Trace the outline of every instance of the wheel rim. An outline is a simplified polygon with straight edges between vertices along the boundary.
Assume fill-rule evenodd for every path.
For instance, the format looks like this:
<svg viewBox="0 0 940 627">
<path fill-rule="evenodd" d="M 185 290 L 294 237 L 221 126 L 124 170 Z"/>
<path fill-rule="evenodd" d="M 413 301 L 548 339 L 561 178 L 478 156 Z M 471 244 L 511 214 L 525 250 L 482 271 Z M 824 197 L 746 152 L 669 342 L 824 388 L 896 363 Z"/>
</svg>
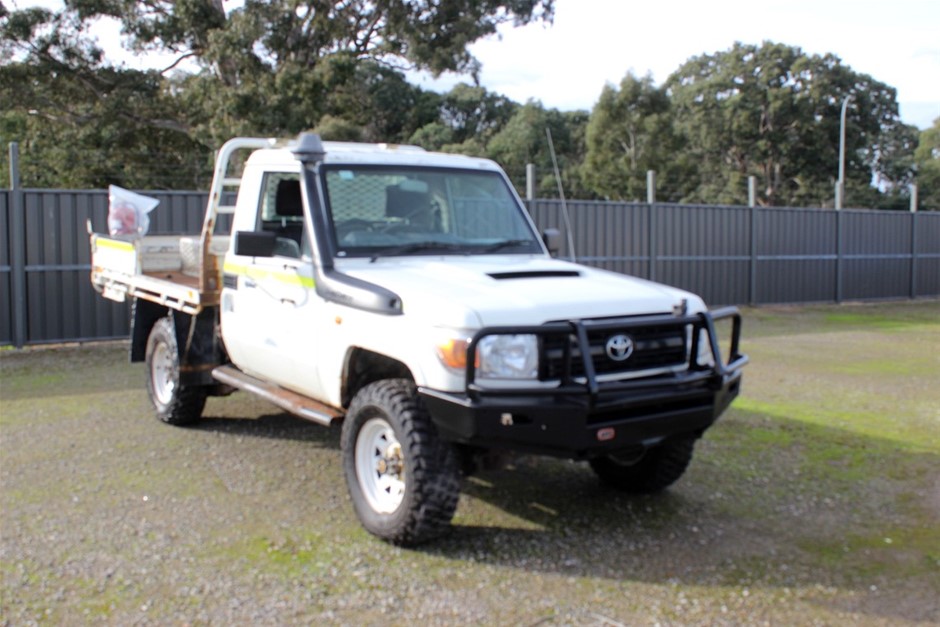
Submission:
<svg viewBox="0 0 940 627">
<path fill-rule="evenodd" d="M 172 401 L 176 386 L 176 362 L 166 343 L 160 342 L 155 345 L 151 358 L 151 382 L 154 395 L 159 403 L 166 405 Z"/>
<path fill-rule="evenodd" d="M 371 508 L 379 513 L 391 513 L 398 509 L 404 498 L 406 483 L 404 460 L 401 445 L 389 423 L 381 418 L 373 418 L 365 423 L 357 436 L 355 458 L 357 479 L 364 495 Z"/>
</svg>

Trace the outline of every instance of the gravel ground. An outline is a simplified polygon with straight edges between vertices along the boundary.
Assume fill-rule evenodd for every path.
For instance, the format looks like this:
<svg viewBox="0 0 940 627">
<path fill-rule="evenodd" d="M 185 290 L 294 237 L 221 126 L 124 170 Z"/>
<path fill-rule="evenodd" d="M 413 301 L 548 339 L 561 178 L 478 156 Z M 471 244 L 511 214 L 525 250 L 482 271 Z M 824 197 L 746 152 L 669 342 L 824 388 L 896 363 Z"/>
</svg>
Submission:
<svg viewBox="0 0 940 627">
<path fill-rule="evenodd" d="M 751 355 L 741 399 L 699 444 L 688 473 L 665 495 L 632 498 L 601 487 L 586 465 L 542 458 L 520 458 L 509 469 L 475 475 L 464 484 L 452 534 L 417 550 L 397 549 L 374 539 L 359 528 L 346 492 L 340 465 L 339 432 L 303 422 L 243 393 L 209 401 L 203 421 L 191 429 L 166 426 L 154 419 L 143 386 L 143 367 L 127 363 L 125 344 L 0 351 L 0 624 L 228 625 L 321 624 L 682 625 L 940 625 L 940 303 L 915 303 L 746 310 L 744 348 Z"/>
</svg>

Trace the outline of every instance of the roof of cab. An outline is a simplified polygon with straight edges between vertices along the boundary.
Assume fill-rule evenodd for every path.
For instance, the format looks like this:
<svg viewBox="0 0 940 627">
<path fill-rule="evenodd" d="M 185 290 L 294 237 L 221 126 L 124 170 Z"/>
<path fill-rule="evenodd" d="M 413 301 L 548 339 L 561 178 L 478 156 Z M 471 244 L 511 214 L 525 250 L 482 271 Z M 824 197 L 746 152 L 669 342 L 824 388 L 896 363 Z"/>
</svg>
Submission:
<svg viewBox="0 0 940 627">
<path fill-rule="evenodd" d="M 499 171 L 499 165 L 488 159 L 454 154 L 425 151 L 423 148 L 407 145 L 342 142 L 322 141 L 325 154 L 323 162 L 329 164 L 370 165 L 392 165 L 438 167 Z M 247 161 L 251 164 L 278 167 L 297 168 L 298 158 L 291 150 L 297 143 L 293 140 L 285 144 L 278 142 L 277 147 L 255 150 Z"/>
</svg>

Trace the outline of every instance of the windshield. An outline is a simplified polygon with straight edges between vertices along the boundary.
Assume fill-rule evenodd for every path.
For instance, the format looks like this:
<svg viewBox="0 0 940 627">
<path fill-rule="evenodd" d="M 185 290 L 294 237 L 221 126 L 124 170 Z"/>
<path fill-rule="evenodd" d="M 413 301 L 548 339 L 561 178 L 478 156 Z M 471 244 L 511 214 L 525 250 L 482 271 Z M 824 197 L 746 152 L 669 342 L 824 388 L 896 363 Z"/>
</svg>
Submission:
<svg viewBox="0 0 940 627">
<path fill-rule="evenodd" d="M 371 257 L 438 254 L 539 254 L 544 250 L 503 178 L 496 172 L 378 166 L 333 166 L 325 171 L 326 194 L 338 256 L 360 256 Z"/>
</svg>

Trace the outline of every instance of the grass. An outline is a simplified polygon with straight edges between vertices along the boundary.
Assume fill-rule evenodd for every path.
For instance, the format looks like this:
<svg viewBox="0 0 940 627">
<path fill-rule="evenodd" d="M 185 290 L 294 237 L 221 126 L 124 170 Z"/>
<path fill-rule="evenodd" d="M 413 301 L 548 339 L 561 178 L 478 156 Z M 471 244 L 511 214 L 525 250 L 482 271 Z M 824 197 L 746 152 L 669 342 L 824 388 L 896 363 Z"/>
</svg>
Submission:
<svg viewBox="0 0 940 627">
<path fill-rule="evenodd" d="M 935 384 L 940 350 L 940 306 L 935 302 L 745 309 L 743 349 L 750 354 L 741 397 L 697 445 L 696 456 L 682 481 L 660 496 L 631 497 L 602 488 L 585 464 L 542 458 L 520 458 L 508 470 L 484 472 L 465 482 L 451 535 L 414 551 L 391 547 L 368 536 L 356 522 L 343 484 L 337 431 L 304 423 L 244 394 L 209 401 L 207 419 L 194 428 L 172 428 L 155 421 L 145 399 L 142 368 L 126 363 L 126 345 L 2 352 L 0 371 L 0 623 L 234 623 L 625 624 L 930 624 L 940 622 L 936 591 L 940 585 L 940 387 Z"/>
</svg>

